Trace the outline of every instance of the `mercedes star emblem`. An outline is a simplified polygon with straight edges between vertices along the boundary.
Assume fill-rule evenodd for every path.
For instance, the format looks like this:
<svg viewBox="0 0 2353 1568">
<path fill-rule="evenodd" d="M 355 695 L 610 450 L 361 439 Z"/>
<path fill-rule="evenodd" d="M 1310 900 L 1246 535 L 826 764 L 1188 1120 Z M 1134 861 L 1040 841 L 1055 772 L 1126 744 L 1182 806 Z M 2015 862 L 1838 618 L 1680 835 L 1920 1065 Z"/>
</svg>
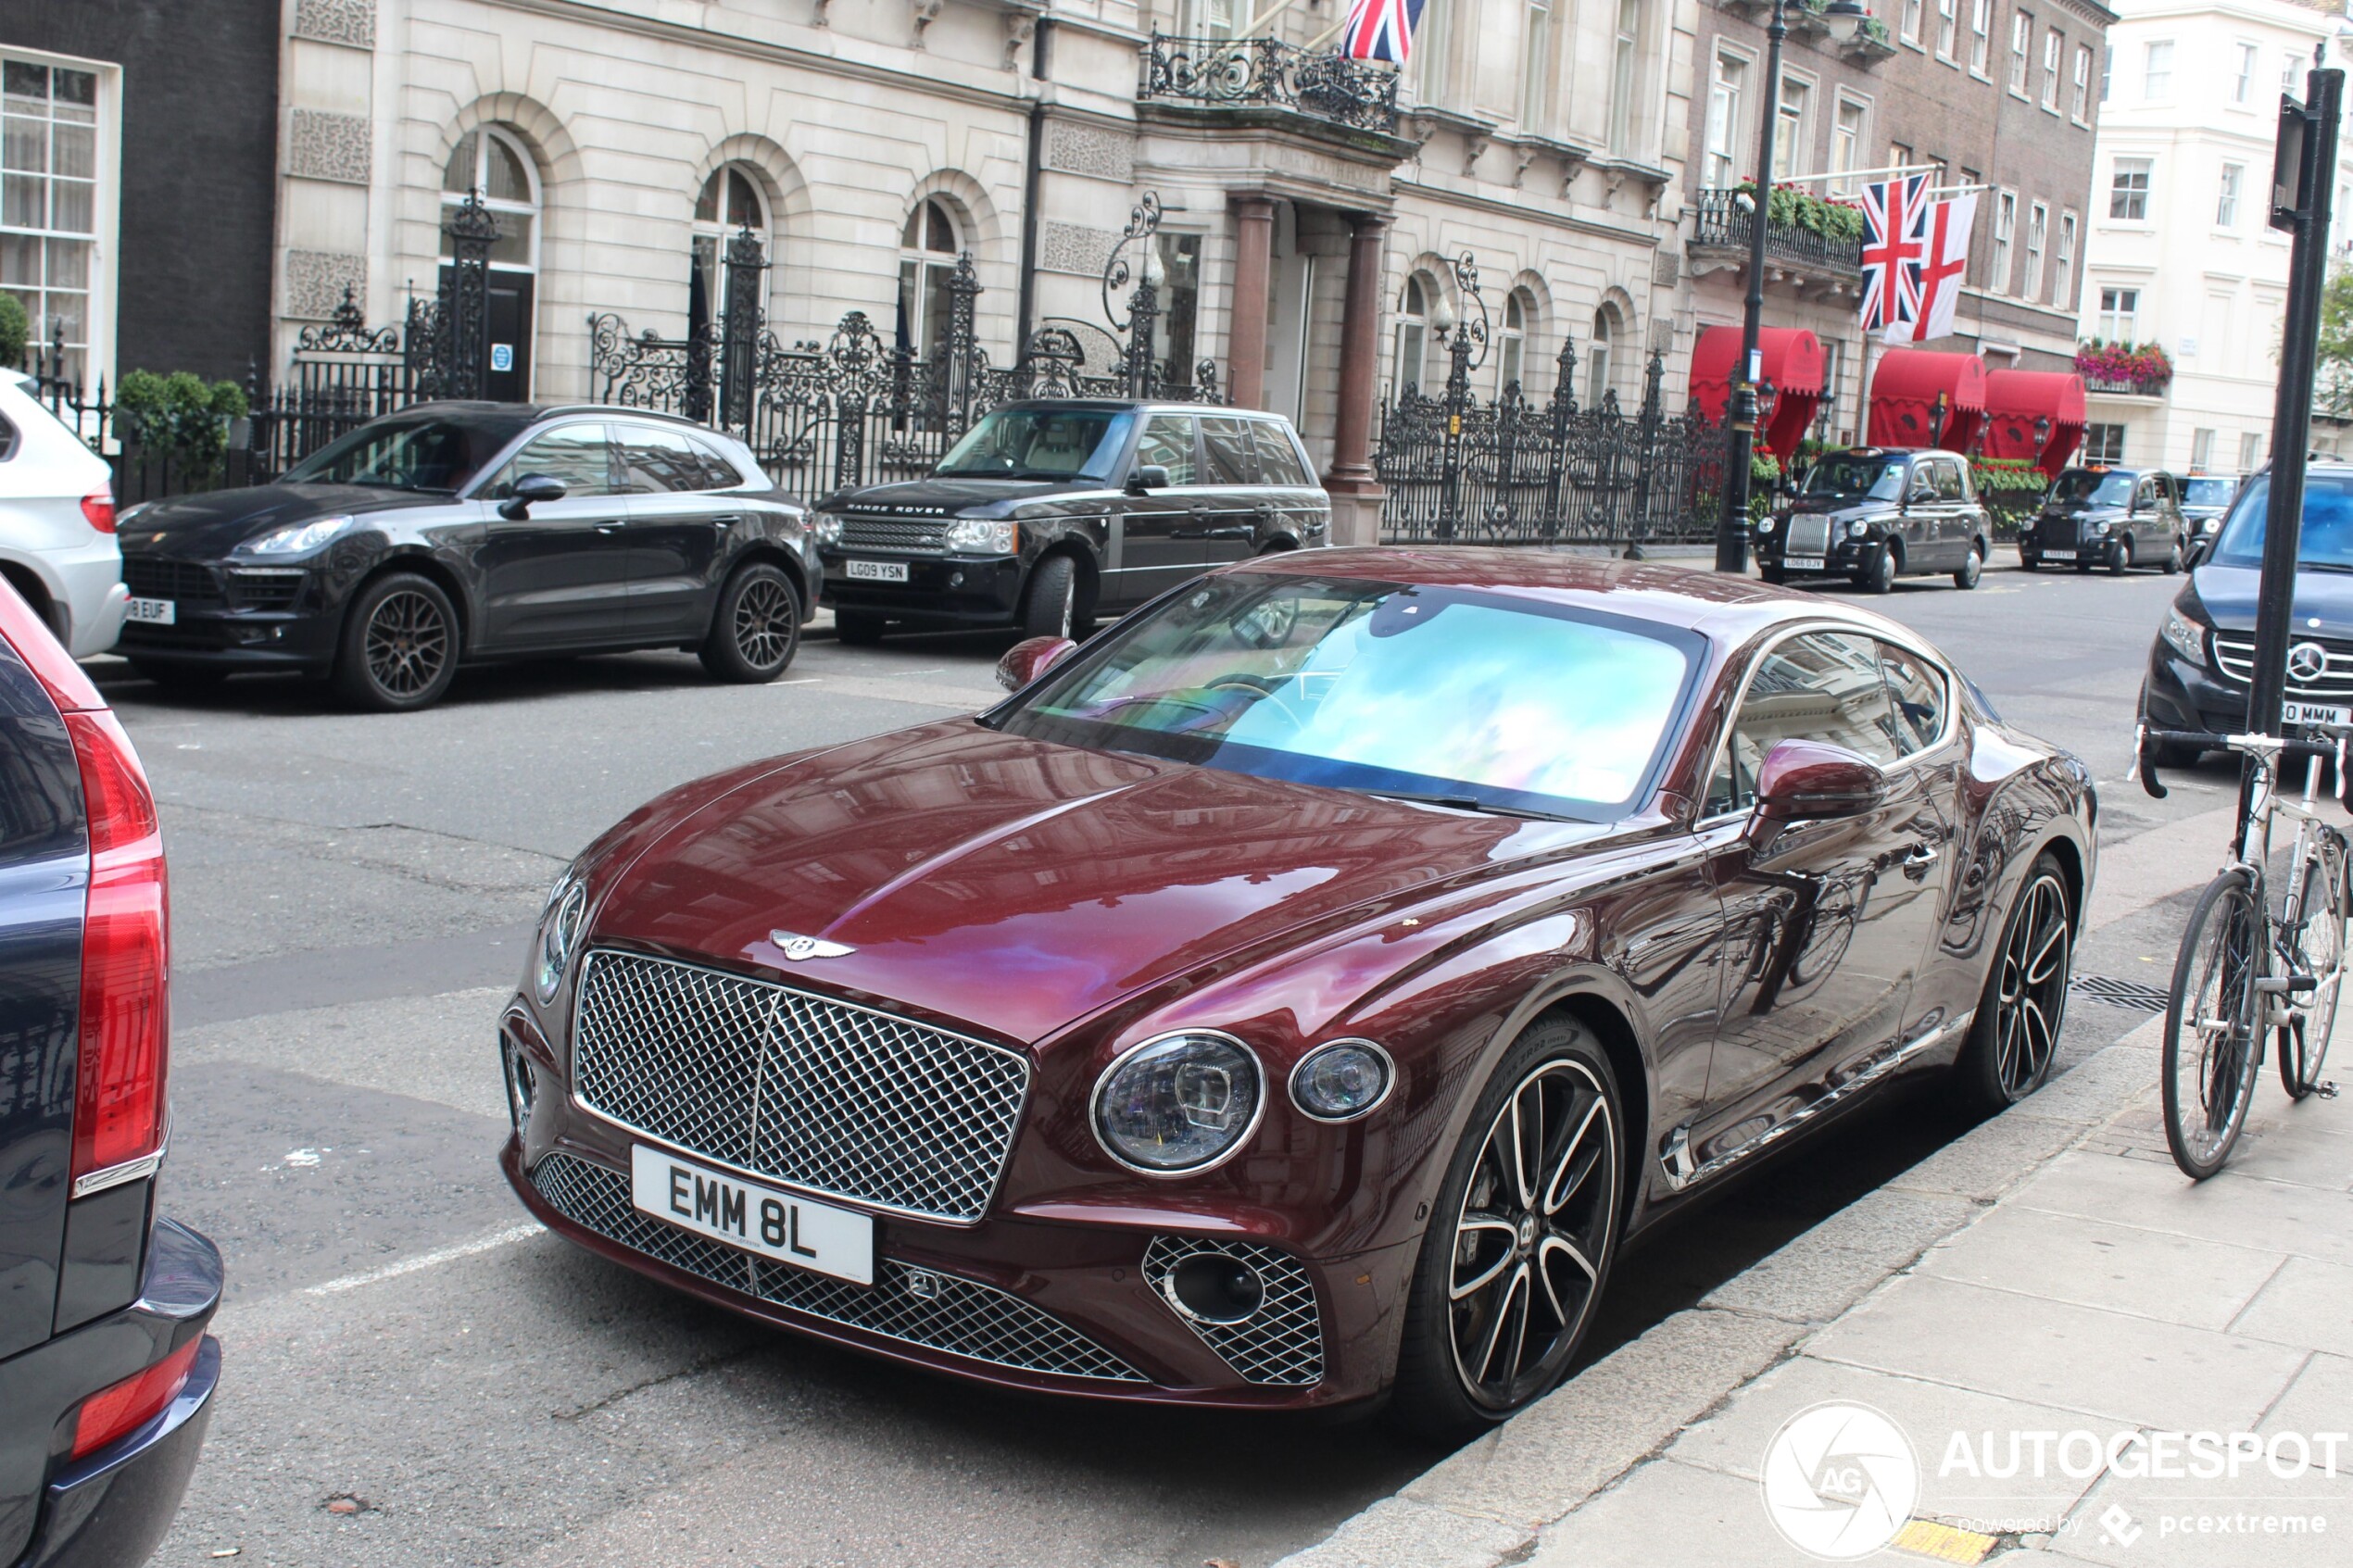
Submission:
<svg viewBox="0 0 2353 1568">
<path fill-rule="evenodd" d="M 2322 678 L 2327 671 L 2327 651 L 2321 644 L 2308 641 L 2296 644 L 2289 650 L 2286 659 L 2286 671 L 2290 679 L 2301 684 L 2309 684 Z"/>
<path fill-rule="evenodd" d="M 770 940 L 788 960 L 798 961 L 816 958 L 835 958 L 848 955 L 856 950 L 852 947 L 776 928 L 769 934 Z"/>
</svg>

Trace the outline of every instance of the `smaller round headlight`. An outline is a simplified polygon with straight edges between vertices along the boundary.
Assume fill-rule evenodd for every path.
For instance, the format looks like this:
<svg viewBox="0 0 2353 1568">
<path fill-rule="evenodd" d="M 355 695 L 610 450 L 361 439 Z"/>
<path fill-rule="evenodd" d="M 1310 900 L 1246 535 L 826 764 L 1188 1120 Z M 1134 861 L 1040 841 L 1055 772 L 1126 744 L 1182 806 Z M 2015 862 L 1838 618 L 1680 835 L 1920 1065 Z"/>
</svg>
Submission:
<svg viewBox="0 0 2353 1568">
<path fill-rule="evenodd" d="M 2108 520 L 2100 520 L 2095 524 L 2095 533 L 2101 536 L 2108 536 L 2111 532 L 2113 524 Z"/>
<path fill-rule="evenodd" d="M 561 886 L 550 901 L 548 912 L 543 917 L 535 963 L 534 990 L 542 1006 L 552 1002 L 561 985 L 583 924 L 586 896 L 585 884 L 573 879 L 567 886 Z"/>
<path fill-rule="evenodd" d="M 1394 1082 L 1394 1068 L 1385 1049 L 1369 1040 L 1353 1039 L 1329 1042 L 1300 1060 L 1290 1079 L 1290 1093 L 1294 1103 L 1304 1115 L 1320 1122 L 1334 1123 L 1354 1120 L 1370 1112 L 1385 1100 Z"/>
<path fill-rule="evenodd" d="M 1237 1149 L 1257 1123 L 1264 1104 L 1263 1075 L 1256 1057 L 1233 1036 L 1196 1029 L 1157 1037 L 1128 1050 L 1105 1070 L 1095 1088 L 1092 1118 L 1099 1143 L 1118 1162 L 1146 1173 L 1192 1173 L 1209 1168 Z"/>
<path fill-rule="evenodd" d="M 1768 514 L 1758 519 L 1755 528 L 1760 535 L 1768 535 L 1775 532 L 1776 519 Z"/>
<path fill-rule="evenodd" d="M 1847 526 L 1847 533 L 1850 538 L 1858 540 L 1866 537 L 1869 531 L 1869 523 L 1864 520 L 1858 519 L 1851 521 Z"/>
</svg>

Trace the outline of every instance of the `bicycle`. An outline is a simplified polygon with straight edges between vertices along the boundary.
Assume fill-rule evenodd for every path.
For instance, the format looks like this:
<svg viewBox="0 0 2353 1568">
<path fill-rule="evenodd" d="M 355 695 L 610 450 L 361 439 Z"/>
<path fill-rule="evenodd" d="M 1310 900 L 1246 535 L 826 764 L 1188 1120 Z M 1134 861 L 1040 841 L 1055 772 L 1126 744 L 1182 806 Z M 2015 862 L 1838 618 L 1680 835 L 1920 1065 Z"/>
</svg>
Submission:
<svg viewBox="0 0 2353 1568">
<path fill-rule="evenodd" d="M 2345 973 L 2348 901 L 2348 841 L 2345 832 L 2321 820 L 2314 808 L 2323 763 L 2334 763 L 2341 790 L 2345 787 L 2347 739 L 2342 732 L 2324 743 L 2262 735 L 2154 730 L 2143 725 L 2136 735 L 2136 762 L 2143 788 L 2157 799 L 2168 794 L 2155 773 L 2158 748 L 2227 749 L 2253 759 L 2248 805 L 2230 861 L 2201 894 L 2185 928 L 2171 980 L 2164 1025 L 2162 1087 L 2168 1143 L 2177 1167 L 2196 1181 L 2221 1171 L 2243 1129 L 2269 1037 L 2278 1042 L 2280 1079 L 2291 1100 L 2335 1097 L 2335 1085 L 2321 1078 Z M 2274 822 L 2283 817 L 2296 822 L 2296 836 L 2276 908 L 2266 891 Z M 2296 759 L 2308 764 L 2301 799 L 2289 798 L 2278 787 L 2280 767 Z"/>
</svg>

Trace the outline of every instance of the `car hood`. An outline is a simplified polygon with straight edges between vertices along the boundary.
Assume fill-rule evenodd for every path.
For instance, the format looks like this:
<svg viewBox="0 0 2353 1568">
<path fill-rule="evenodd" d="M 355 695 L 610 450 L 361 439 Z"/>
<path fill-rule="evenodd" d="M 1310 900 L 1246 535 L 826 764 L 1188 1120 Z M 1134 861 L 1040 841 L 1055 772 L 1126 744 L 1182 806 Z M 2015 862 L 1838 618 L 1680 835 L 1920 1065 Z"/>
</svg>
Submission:
<svg viewBox="0 0 2353 1568">
<path fill-rule="evenodd" d="M 1467 814 L 1132 756 L 1088 751 L 1008 735 L 967 721 L 944 721 L 832 749 L 681 797 L 667 824 L 599 894 L 589 937 L 757 971 L 882 1006 L 906 1005 L 1000 1037 L 1033 1042 L 1146 987 L 1263 956 L 1272 947 L 1432 894 L 1441 885 L 1602 837 L 1602 827 Z M 792 960 L 783 948 L 794 935 L 848 947 L 847 953 Z"/>
<path fill-rule="evenodd" d="M 281 527 L 336 515 L 357 515 L 450 505 L 450 495 L 341 484 L 282 483 L 177 497 L 142 508 L 122 524 L 120 543 L 125 553 L 155 553 L 177 556 L 211 556 L 225 553 L 243 541 Z"/>
<path fill-rule="evenodd" d="M 929 516 L 1003 516 L 1019 504 L 1051 496 L 1108 489 L 1108 482 L 1091 479 L 1057 482 L 1027 480 L 932 477 L 839 493 L 821 504 L 827 510 L 849 509 Z"/>
<path fill-rule="evenodd" d="M 1817 514 L 1829 516 L 1837 521 L 1889 514 L 1896 509 L 1894 503 L 1876 500 L 1835 499 L 1800 495 L 1791 508 L 1792 514 Z"/>
<path fill-rule="evenodd" d="M 2312 634 L 2353 639 L 2353 573 L 2305 570 L 2296 573 L 2293 603 L 2293 632 L 2297 637 Z M 2196 570 L 2192 581 L 2200 600 L 2218 629 L 2253 633 L 2260 571 L 2246 567 L 2206 564 Z"/>
</svg>

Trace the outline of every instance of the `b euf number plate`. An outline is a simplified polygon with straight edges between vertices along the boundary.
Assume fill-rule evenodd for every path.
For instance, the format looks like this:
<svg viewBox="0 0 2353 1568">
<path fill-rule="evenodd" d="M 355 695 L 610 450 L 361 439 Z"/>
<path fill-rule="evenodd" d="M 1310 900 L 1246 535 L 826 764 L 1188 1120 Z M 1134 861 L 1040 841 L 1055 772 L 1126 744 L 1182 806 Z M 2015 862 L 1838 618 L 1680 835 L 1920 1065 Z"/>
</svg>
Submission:
<svg viewBox="0 0 2353 1568">
<path fill-rule="evenodd" d="M 632 1153 L 633 1206 L 648 1215 L 781 1263 L 867 1286 L 875 1282 L 874 1223 L 871 1217 L 747 1181 L 643 1145 L 635 1145 Z"/>
</svg>

